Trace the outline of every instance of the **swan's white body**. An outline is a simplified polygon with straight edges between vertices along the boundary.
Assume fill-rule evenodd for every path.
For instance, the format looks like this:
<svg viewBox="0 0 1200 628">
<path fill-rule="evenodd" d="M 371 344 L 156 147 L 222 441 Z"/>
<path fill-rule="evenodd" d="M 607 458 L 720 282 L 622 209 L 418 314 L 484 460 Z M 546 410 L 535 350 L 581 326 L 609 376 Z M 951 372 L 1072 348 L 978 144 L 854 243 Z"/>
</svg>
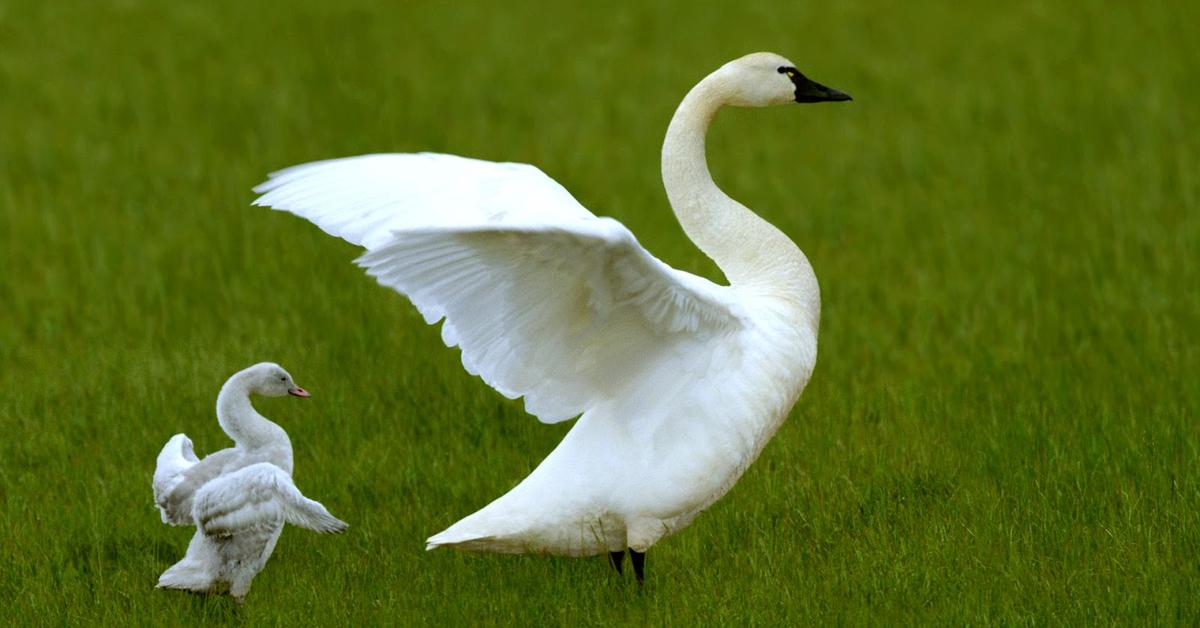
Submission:
<svg viewBox="0 0 1200 628">
<path fill-rule="evenodd" d="M 343 532 L 347 524 L 333 517 L 320 503 L 304 498 L 292 481 L 293 460 L 291 442 L 283 429 L 256 412 L 250 402 L 249 393 L 273 394 L 264 381 L 279 382 L 274 388 L 306 392 L 291 385 L 291 378 L 275 364 L 263 363 L 241 371 L 226 382 L 218 396 L 217 413 L 221 426 L 236 445 L 198 460 L 191 441 L 184 433 L 172 436 L 159 455 L 153 482 L 154 496 L 164 523 L 197 526 L 185 557 L 162 574 L 157 586 L 206 593 L 229 593 L 240 601 L 248 593 L 252 580 L 271 555 L 285 522 L 321 532 Z"/>
<path fill-rule="evenodd" d="M 428 540 L 428 548 L 443 546 L 514 553 L 535 552 L 579 556 L 630 549 L 640 552 L 688 523 L 734 484 L 781 424 L 805 386 L 815 365 L 820 304 L 817 281 L 804 254 L 781 232 L 720 191 L 710 177 L 704 154 L 705 131 L 720 106 L 778 104 L 792 101 L 791 64 L 779 56 L 761 52 L 729 63 L 702 81 L 685 98 L 671 122 L 663 148 L 663 177 L 672 207 L 689 237 L 720 266 L 732 284 L 727 287 L 670 267 L 649 254 L 620 222 L 594 216 L 554 181 L 530 165 L 486 162 L 440 154 L 371 155 L 302 165 L 276 173 L 260 187 L 256 204 L 285 210 L 310 220 L 326 232 L 367 248 L 357 262 L 380 282 L 408 296 L 430 324 L 442 319 L 445 344 L 462 348 L 463 367 L 509 398 L 524 397 L 526 410 L 547 424 L 581 416 L 559 446 L 518 487 Z"/>
</svg>

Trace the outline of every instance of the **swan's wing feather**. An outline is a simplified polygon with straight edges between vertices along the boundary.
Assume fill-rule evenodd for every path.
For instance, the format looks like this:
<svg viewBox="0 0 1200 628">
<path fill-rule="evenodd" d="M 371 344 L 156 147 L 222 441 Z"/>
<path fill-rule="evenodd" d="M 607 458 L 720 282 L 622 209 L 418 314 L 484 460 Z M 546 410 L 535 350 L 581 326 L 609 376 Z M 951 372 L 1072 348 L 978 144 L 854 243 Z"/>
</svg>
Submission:
<svg viewBox="0 0 1200 628">
<path fill-rule="evenodd" d="M 740 323 L 721 289 L 698 278 L 687 279 L 650 257 L 616 221 L 598 221 L 588 229 L 539 228 L 434 229 L 400 232 L 390 244 L 364 254 L 358 261 L 381 283 L 407 295 L 431 324 L 444 317 L 442 336 L 447 345 L 461 347 L 463 367 L 509 398 L 525 397 L 526 410 L 548 424 L 569 419 L 606 400 L 621 396 L 623 387 L 661 361 L 677 357 L 676 347 L 698 335 L 721 333 Z"/>
<path fill-rule="evenodd" d="M 701 337 L 727 332 L 742 325 L 741 308 L 729 289 L 669 267 L 648 253 L 619 221 L 594 217 L 560 186 L 533 166 L 485 162 L 446 155 L 374 155 L 302 165 L 278 173 L 256 190 L 264 194 L 255 203 L 286 210 L 311 220 L 326 231 L 369 249 L 357 262 L 379 281 L 409 297 L 431 325 L 444 317 L 443 338 L 448 346 L 461 346 L 464 367 L 509 398 L 525 397 L 527 410 L 546 423 L 569 419 L 616 395 L 641 373 L 661 368 L 664 361 L 683 361 L 681 347 Z"/>
<path fill-rule="evenodd" d="M 280 468 L 269 463 L 256 463 L 220 477 L 204 485 L 196 494 L 193 507 L 193 516 L 197 525 L 209 537 L 222 537 L 271 528 L 285 522 L 322 533 L 342 533 L 349 525 L 331 515 L 323 505 L 307 498 L 297 489 L 290 476 Z"/>
<path fill-rule="evenodd" d="M 308 219 L 328 233 L 369 249 L 389 241 L 395 230 L 417 227 L 526 223 L 533 224 L 564 219 L 595 220 L 595 216 L 577 202 L 563 187 L 531 164 L 497 163 L 444 154 L 420 153 L 412 154 L 374 154 L 302 164 L 273 173 L 268 180 L 254 189 L 261 195 L 253 204 L 283 210 Z"/>
</svg>

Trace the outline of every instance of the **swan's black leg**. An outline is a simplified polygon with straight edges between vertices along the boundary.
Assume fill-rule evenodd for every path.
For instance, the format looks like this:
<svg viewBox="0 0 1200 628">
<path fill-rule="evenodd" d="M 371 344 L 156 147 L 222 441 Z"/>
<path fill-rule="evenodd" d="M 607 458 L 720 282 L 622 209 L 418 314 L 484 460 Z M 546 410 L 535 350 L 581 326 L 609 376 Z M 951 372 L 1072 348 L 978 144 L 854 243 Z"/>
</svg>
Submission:
<svg viewBox="0 0 1200 628">
<path fill-rule="evenodd" d="M 629 551 L 636 578 L 639 585 L 644 584 L 644 566 L 646 553 L 640 552 L 630 549 Z"/>
<path fill-rule="evenodd" d="M 609 560 L 610 564 L 618 574 L 623 574 L 623 566 L 625 555 L 625 550 L 621 551 L 617 551 L 609 552 Z"/>
</svg>

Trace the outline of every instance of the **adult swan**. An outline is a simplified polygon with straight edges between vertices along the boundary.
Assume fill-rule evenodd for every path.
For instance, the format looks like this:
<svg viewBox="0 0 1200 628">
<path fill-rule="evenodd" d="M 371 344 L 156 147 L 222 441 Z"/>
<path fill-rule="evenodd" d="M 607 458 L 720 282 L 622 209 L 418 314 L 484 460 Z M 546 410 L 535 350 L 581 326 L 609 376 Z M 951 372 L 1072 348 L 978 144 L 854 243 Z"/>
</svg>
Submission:
<svg viewBox="0 0 1200 628">
<path fill-rule="evenodd" d="M 531 552 L 583 556 L 607 552 L 619 572 L 628 548 L 638 580 L 643 581 L 645 552 L 657 541 L 683 527 L 731 488 L 779 427 L 807 383 L 815 363 L 820 305 L 818 282 L 806 257 L 787 236 L 720 190 L 709 175 L 704 146 L 706 129 L 720 108 L 850 100 L 848 95 L 811 81 L 780 55 L 758 52 L 727 63 L 689 91 L 670 122 L 662 152 L 662 174 L 669 201 L 686 234 L 724 271 L 729 287 L 669 267 L 646 251 L 622 223 L 593 215 L 558 184 L 531 165 L 488 162 L 441 154 L 378 154 L 312 163 L 283 170 L 256 188 L 258 205 L 289 211 L 366 250 L 357 262 L 381 283 L 409 297 L 431 325 L 442 319 L 444 343 L 461 348 L 463 367 L 508 398 L 524 397 L 526 410 L 548 424 L 581 417 L 559 445 L 519 486 L 428 540 L 428 546 L 513 553 Z"/>
</svg>

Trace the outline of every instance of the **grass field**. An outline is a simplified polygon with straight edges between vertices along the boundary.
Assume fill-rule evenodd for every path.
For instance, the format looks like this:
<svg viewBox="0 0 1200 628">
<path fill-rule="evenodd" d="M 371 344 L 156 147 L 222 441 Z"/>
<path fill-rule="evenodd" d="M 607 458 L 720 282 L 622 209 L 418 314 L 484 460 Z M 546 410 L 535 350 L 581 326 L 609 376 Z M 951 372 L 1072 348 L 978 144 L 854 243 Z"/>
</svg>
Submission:
<svg viewBox="0 0 1200 628">
<path fill-rule="evenodd" d="M 1200 3 L 953 3 L 632 3 L 390 3 L 305 1 L 268 7 L 239 2 L 0 2 L 0 617 L 29 623 L 178 624 L 249 621 L 256 624 L 897 623 L 1200 623 L 1200 132 Z M 570 425 L 544 426 L 467 374 L 403 298 L 379 287 L 350 263 L 357 251 L 298 219 L 250 206 L 251 188 L 273 169 L 309 160 L 369 152 L 428 150 L 537 164 L 597 213 L 621 219 L 665 262 L 719 280 L 718 271 L 685 239 L 667 208 L 658 173 L 658 150 L 671 112 L 691 84 L 728 59 L 754 50 L 777 50 L 815 79 L 855 95 L 853 104 L 723 112 L 709 139 L 710 163 L 722 187 L 789 233 L 811 258 L 824 289 L 820 357 L 812 382 L 789 420 L 735 489 L 688 529 L 652 549 L 646 589 L 612 578 L 604 561 L 424 552 L 422 540 L 512 487 L 556 444 Z M 260 401 L 258 408 L 288 428 L 296 447 L 296 483 L 352 525 L 341 538 L 288 529 L 245 605 L 152 589 L 158 574 L 182 554 L 191 531 L 162 526 L 148 490 L 156 452 L 173 432 L 187 431 L 202 454 L 227 446 L 211 407 L 226 376 L 258 360 L 280 361 L 315 397 Z"/>
</svg>

